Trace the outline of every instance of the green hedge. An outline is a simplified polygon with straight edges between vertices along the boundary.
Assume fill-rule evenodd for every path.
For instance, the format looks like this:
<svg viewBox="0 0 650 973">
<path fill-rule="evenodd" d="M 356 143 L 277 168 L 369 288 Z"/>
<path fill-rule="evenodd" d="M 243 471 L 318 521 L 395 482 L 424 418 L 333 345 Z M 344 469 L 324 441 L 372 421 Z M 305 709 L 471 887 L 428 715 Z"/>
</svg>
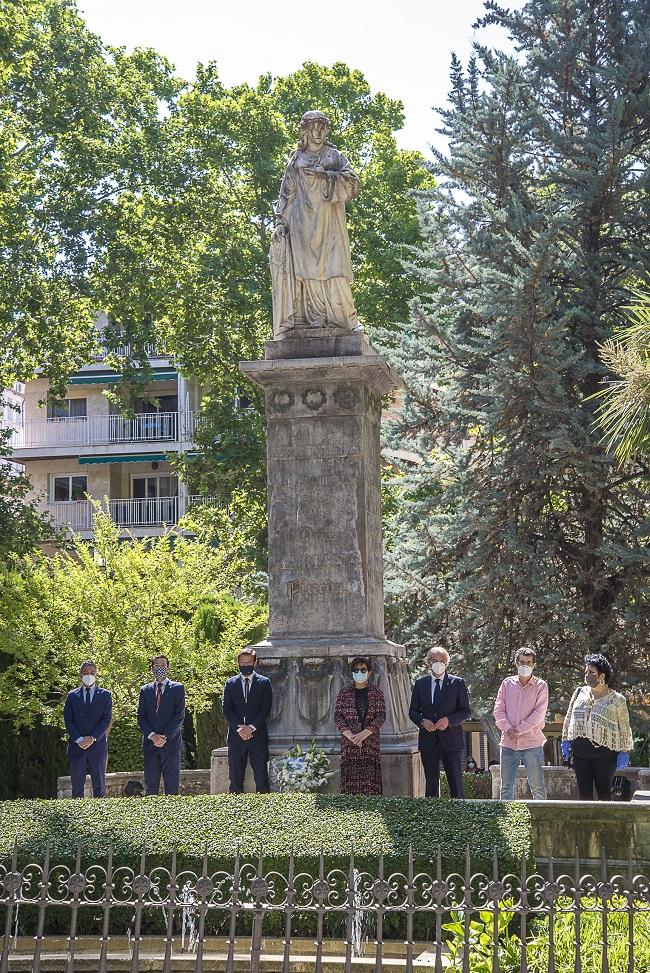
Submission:
<svg viewBox="0 0 650 973">
<path fill-rule="evenodd" d="M 68 773 L 68 767 L 65 743 L 62 738 L 62 733 L 57 727 L 38 725 L 33 727 L 16 730 L 11 723 L 1 723 L 0 728 L 0 801 L 28 798 L 48 797 L 56 794 L 57 778 Z"/>
<path fill-rule="evenodd" d="M 137 866 L 142 846 L 156 863 L 167 863 L 175 846 L 184 862 L 191 864 L 201 857 L 206 843 L 211 861 L 232 861 L 239 842 L 243 856 L 254 858 L 263 847 L 265 857 L 277 863 L 287 859 L 292 845 L 300 859 L 315 859 L 321 847 L 329 859 L 346 857 L 353 847 L 360 861 L 375 862 L 381 851 L 391 863 L 403 866 L 411 843 L 416 861 L 425 866 L 432 861 L 440 844 L 445 871 L 462 868 L 467 844 L 471 848 L 473 870 L 491 867 L 494 846 L 502 866 L 512 867 L 531 852 L 530 813 L 524 804 L 494 802 L 434 801 L 400 798 L 362 798 L 322 795 L 227 795 L 166 797 L 142 799 L 22 801 L 0 804 L 0 857 L 8 856 L 17 838 L 22 862 L 41 859 L 50 838 L 52 861 L 70 861 L 80 840 L 85 861 L 96 861 L 105 856 L 112 837 L 116 862 Z"/>
<path fill-rule="evenodd" d="M 492 777 L 490 773 L 482 772 L 478 773 L 470 772 L 463 772 L 464 795 L 466 799 L 473 799 L 490 800 L 492 796 Z M 449 798 L 449 788 L 446 775 L 443 771 L 440 776 L 440 789 L 441 797 L 445 798 Z"/>
<path fill-rule="evenodd" d="M 120 719 L 113 723 L 108 740 L 109 755 L 108 760 L 108 773 L 123 771 L 134 772 L 143 771 L 142 736 L 135 718 L 131 719 Z"/>
<path fill-rule="evenodd" d="M 83 865 L 103 864 L 112 838 L 115 866 L 128 865 L 138 870 L 143 843 L 147 851 L 146 869 L 169 866 L 174 847 L 178 848 L 178 870 L 200 868 L 205 845 L 208 850 L 210 872 L 231 868 L 239 842 L 243 860 L 256 864 L 261 847 L 264 853 L 264 869 L 286 873 L 291 847 L 295 849 L 298 870 L 317 877 L 320 846 L 326 855 L 326 868 L 348 870 L 350 849 L 354 848 L 356 866 L 361 870 L 376 870 L 380 853 L 385 853 L 385 871 L 406 871 L 409 846 L 412 842 L 416 869 L 434 871 L 437 846 L 441 847 L 444 874 L 463 870 L 466 845 L 470 845 L 473 871 L 491 869 L 494 846 L 502 868 L 518 869 L 521 855 L 531 856 L 530 815 L 525 805 L 466 801 L 428 801 L 424 799 L 362 798 L 320 795 L 247 794 L 129 799 L 8 802 L 0 806 L 0 861 L 10 859 L 14 841 L 18 840 L 19 866 L 43 860 L 47 841 L 51 841 L 51 863 L 72 864 L 81 841 Z M 66 936 L 70 918 L 66 908 L 48 909 L 47 933 Z M 80 912 L 78 933 L 97 936 L 101 923 L 101 914 L 93 907 Z M 164 916 L 158 908 L 148 908 L 143 918 L 143 934 L 164 935 Z M 111 932 L 124 934 L 133 910 L 119 907 L 111 911 Z M 228 929 L 228 910 L 219 910 L 209 916 L 209 935 L 225 935 Z M 386 917 L 385 934 L 392 938 L 405 938 L 404 914 Z M 326 920 L 325 934 L 338 939 L 345 935 L 345 916 L 333 915 Z M 38 916 L 36 908 L 21 907 L 21 934 L 32 933 Z M 283 917 L 279 912 L 265 919 L 265 935 L 282 935 Z M 422 915 L 417 922 L 417 938 L 429 939 L 433 934 L 432 917 Z M 314 914 L 302 914 L 300 921 L 305 936 L 315 932 Z M 240 915 L 236 935 L 250 934 L 250 914 Z"/>
</svg>

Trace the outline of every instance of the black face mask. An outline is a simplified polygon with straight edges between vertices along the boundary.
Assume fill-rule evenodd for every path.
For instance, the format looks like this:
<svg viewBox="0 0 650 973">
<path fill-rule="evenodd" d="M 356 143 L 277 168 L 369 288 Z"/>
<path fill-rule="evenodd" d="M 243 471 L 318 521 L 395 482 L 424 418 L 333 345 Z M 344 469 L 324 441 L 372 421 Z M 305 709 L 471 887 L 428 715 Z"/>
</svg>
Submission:
<svg viewBox="0 0 650 973">
<path fill-rule="evenodd" d="M 254 669 L 254 665 L 240 665 L 239 667 L 240 673 L 244 676 L 249 676 L 253 673 Z"/>
</svg>

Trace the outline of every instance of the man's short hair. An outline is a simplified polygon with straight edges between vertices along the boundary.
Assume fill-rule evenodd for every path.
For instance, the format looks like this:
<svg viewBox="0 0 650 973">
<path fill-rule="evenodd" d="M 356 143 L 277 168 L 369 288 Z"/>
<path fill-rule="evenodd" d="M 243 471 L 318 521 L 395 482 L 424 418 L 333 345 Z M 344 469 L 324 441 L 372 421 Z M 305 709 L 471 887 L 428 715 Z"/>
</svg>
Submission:
<svg viewBox="0 0 650 973">
<path fill-rule="evenodd" d="M 162 659 L 166 661 L 168 668 L 170 664 L 169 659 L 166 655 L 162 654 L 159 654 L 151 658 L 150 665 L 151 667 L 157 660 Z"/>
<path fill-rule="evenodd" d="M 95 662 L 94 661 L 89 659 L 83 662 L 80 667 L 80 673 L 82 673 L 85 667 L 91 666 L 92 667 L 96 670 L 97 670 L 97 666 Z"/>
<path fill-rule="evenodd" d="M 426 657 L 426 661 L 430 662 L 431 658 L 434 653 L 443 653 L 446 657 L 446 663 L 448 664 L 450 660 L 450 657 L 448 652 L 444 646 L 432 646 L 428 651 Z"/>
<path fill-rule="evenodd" d="M 537 655 L 536 650 L 529 646 L 522 646 L 515 651 L 514 661 L 516 665 L 518 663 L 520 658 L 524 655 L 532 657 L 534 664 L 537 660 Z"/>
<path fill-rule="evenodd" d="M 247 648 L 238 653 L 237 661 L 244 655 L 252 657 L 253 659 L 257 661 L 257 651 L 253 648 Z"/>
</svg>

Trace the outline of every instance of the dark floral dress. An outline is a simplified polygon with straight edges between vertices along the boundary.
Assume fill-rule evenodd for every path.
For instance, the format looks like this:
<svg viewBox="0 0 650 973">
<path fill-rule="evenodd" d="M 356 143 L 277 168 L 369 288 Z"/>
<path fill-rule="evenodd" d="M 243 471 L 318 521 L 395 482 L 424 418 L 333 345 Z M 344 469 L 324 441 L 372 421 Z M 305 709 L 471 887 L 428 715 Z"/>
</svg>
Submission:
<svg viewBox="0 0 650 973">
<path fill-rule="evenodd" d="M 352 795 L 382 795 L 382 781 L 380 757 L 380 728 L 385 720 L 385 699 L 382 691 L 372 684 L 365 690 L 357 690 L 354 685 L 343 688 L 338 695 L 335 708 L 335 724 L 341 735 L 346 730 L 355 734 L 364 729 L 372 730 L 371 735 L 365 740 L 360 748 L 351 743 L 346 737 L 341 736 L 341 793 Z M 367 711 L 365 705 L 366 699 L 361 698 L 360 693 L 367 694 Z"/>
</svg>

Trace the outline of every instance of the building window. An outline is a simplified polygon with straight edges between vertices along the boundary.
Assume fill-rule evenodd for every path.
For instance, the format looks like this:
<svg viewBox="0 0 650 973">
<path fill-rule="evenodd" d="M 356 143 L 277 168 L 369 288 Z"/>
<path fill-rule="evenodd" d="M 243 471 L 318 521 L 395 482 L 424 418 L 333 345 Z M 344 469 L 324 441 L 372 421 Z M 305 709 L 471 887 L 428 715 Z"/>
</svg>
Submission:
<svg viewBox="0 0 650 973">
<path fill-rule="evenodd" d="M 51 477 L 51 498 L 52 502 L 64 501 L 62 502 L 85 500 L 87 491 L 87 476 L 83 475 L 56 475 Z"/>
<path fill-rule="evenodd" d="M 87 418 L 87 398 L 63 399 L 65 400 L 48 399 L 47 404 L 47 419 L 74 418 Z"/>
<path fill-rule="evenodd" d="M 146 414 L 173 413 L 178 411 L 178 397 L 176 393 L 171 395 L 162 395 L 155 397 L 155 403 L 145 398 L 136 398 L 133 406 L 135 414 L 140 415 Z"/>
<path fill-rule="evenodd" d="M 162 475 L 158 476 L 133 477 L 131 481 L 132 493 L 132 499 L 151 499 L 176 497 L 178 494 L 178 477 L 167 475 Z"/>
</svg>

